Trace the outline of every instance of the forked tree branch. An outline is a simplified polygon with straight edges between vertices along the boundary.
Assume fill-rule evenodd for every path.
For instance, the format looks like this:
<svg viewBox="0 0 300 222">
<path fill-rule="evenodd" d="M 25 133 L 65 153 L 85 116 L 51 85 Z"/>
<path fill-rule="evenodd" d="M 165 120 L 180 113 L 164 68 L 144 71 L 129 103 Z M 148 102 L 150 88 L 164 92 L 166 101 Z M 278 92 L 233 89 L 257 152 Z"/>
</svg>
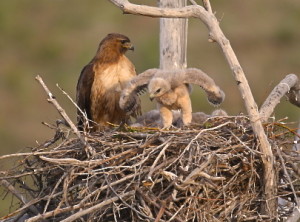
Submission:
<svg viewBox="0 0 300 222">
<path fill-rule="evenodd" d="M 260 116 L 257 105 L 254 99 L 246 77 L 232 48 L 229 41 L 222 32 L 217 19 L 210 9 L 206 10 L 204 7 L 197 5 L 191 5 L 179 8 L 161 8 L 143 5 L 132 4 L 127 0 L 108 0 L 121 9 L 125 13 L 127 13 L 152 17 L 177 18 L 198 18 L 206 25 L 209 31 L 209 38 L 219 44 L 232 71 L 244 102 L 246 108 L 250 118 L 253 130 L 260 143 L 260 148 L 263 153 L 261 157 L 264 165 L 264 189 L 266 204 L 262 208 L 264 213 L 266 213 L 272 217 L 276 216 L 276 211 L 277 207 L 276 200 L 276 180 L 274 168 L 274 157 L 269 143 L 260 119 Z M 204 1 L 209 3 L 209 0 Z"/>
<path fill-rule="evenodd" d="M 209 12 L 212 13 L 212 10 L 211 5 L 209 0 L 202 0 L 204 8 Z"/>
<path fill-rule="evenodd" d="M 280 102 L 281 98 L 286 95 L 287 95 L 289 101 L 293 104 L 299 107 L 300 107 L 300 86 L 298 77 L 294 74 L 289 74 L 274 88 L 268 97 L 263 104 L 260 109 L 260 112 L 261 120 L 266 122 L 273 112 L 275 108 Z"/>
<path fill-rule="evenodd" d="M 52 103 L 59 113 L 64 119 L 68 124 L 73 131 L 74 133 L 79 139 L 85 147 L 87 149 L 87 153 L 89 156 L 89 154 L 93 155 L 95 152 L 93 148 L 89 145 L 85 138 L 81 135 L 79 131 L 75 125 L 66 113 L 65 111 L 59 104 L 53 95 L 44 82 L 40 76 L 38 74 L 35 79 L 39 82 L 45 91 L 48 96 L 48 102 Z"/>
</svg>

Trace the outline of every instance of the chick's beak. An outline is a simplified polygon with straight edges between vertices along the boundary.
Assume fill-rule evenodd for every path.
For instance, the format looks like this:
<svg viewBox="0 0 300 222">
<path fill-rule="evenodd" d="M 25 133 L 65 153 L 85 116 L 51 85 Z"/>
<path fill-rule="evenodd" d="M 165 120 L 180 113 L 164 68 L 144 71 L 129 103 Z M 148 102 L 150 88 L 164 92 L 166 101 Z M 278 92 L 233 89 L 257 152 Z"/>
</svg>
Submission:
<svg viewBox="0 0 300 222">
<path fill-rule="evenodd" d="M 127 49 L 127 50 L 131 50 L 134 51 L 134 47 L 132 43 L 128 42 L 127 41 L 124 45 L 123 43 L 123 47 Z"/>
<path fill-rule="evenodd" d="M 152 94 L 151 93 L 149 97 L 151 102 L 152 100 L 153 102 L 153 100 L 155 96 Z"/>
</svg>

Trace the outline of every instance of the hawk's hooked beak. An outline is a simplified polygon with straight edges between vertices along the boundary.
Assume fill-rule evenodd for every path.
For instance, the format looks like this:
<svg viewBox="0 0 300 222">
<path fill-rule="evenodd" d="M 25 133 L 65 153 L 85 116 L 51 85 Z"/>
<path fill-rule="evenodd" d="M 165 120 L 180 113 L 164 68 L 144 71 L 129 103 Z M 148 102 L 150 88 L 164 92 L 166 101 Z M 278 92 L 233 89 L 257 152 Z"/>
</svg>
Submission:
<svg viewBox="0 0 300 222">
<path fill-rule="evenodd" d="M 150 94 L 149 99 L 150 97 L 150 101 L 151 101 L 156 97 L 152 94 Z"/>
<path fill-rule="evenodd" d="M 123 44 L 123 47 L 127 49 L 127 50 L 131 50 L 134 51 L 134 47 L 132 43 L 128 42 L 127 42 Z"/>
</svg>

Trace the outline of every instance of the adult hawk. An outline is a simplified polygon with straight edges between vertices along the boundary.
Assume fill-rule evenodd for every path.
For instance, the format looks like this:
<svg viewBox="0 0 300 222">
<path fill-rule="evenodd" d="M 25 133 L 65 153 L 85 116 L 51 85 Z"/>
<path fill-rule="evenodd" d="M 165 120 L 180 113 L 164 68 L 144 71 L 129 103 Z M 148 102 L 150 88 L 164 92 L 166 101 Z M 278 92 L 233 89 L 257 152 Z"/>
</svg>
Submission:
<svg viewBox="0 0 300 222">
<path fill-rule="evenodd" d="M 126 83 L 136 76 L 135 67 L 125 55 L 127 50 L 135 50 L 128 37 L 115 33 L 110 33 L 100 43 L 95 56 L 82 70 L 77 84 L 76 95 L 77 104 L 80 109 L 78 112 L 78 129 L 83 130 L 87 122 L 83 114 L 85 113 L 89 121 L 89 125 L 93 131 L 105 128 L 109 123 L 115 124 L 119 124 L 123 122 L 128 122 L 131 116 L 136 116 L 140 111 L 140 102 L 137 96 L 131 100 L 131 113 L 128 113 L 120 108 L 119 103 L 121 91 L 125 88 Z"/>
</svg>

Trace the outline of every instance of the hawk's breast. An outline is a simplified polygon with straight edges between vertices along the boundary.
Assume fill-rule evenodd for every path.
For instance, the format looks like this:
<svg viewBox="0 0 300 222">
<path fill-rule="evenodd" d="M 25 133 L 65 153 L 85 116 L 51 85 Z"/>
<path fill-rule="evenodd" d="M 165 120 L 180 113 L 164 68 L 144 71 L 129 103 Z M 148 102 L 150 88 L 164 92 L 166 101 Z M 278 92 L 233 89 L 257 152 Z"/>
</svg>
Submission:
<svg viewBox="0 0 300 222">
<path fill-rule="evenodd" d="M 128 81 L 129 81 L 136 75 L 134 67 L 130 61 L 124 56 L 117 63 L 105 64 L 99 64 L 95 65 L 94 70 L 95 75 L 94 80 L 92 87 L 91 94 L 91 109 L 92 117 L 94 121 L 103 123 L 110 122 L 115 123 L 120 121 L 125 115 L 119 106 L 120 93 L 125 86 Z"/>
</svg>

